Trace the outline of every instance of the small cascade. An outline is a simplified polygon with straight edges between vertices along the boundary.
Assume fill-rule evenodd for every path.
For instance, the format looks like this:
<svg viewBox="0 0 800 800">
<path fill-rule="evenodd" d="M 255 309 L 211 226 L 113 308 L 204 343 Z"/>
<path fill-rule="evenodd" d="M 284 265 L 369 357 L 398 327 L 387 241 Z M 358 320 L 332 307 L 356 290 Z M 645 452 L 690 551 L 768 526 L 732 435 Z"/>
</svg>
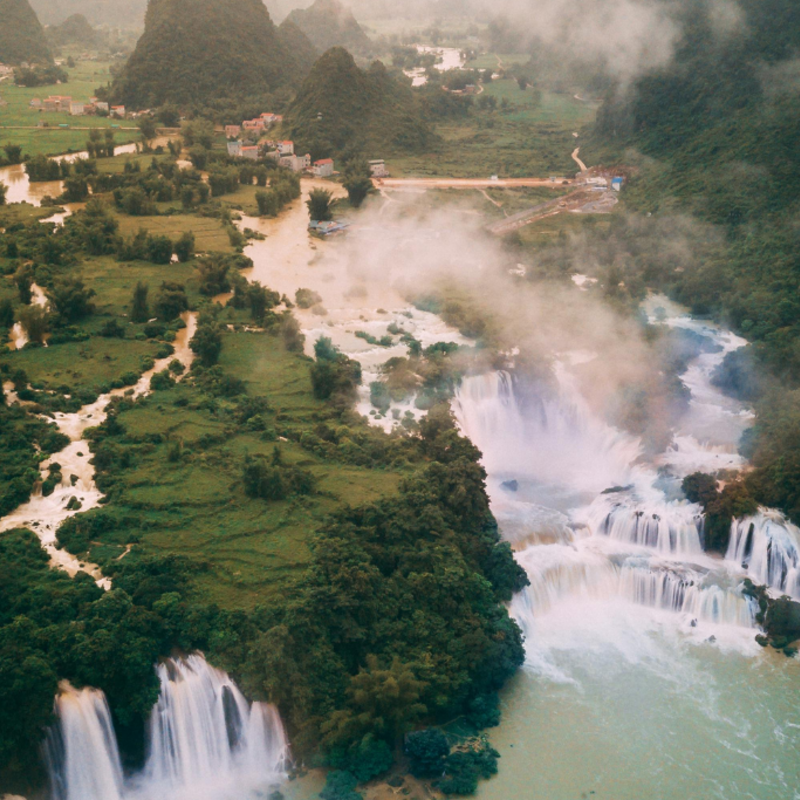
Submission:
<svg viewBox="0 0 800 800">
<path fill-rule="evenodd" d="M 210 667 L 202 656 L 192 655 L 185 659 L 167 661 L 157 667 L 162 690 L 150 719 L 150 749 L 145 771 L 146 783 L 166 787 L 200 787 L 237 785 L 255 780 L 262 783 L 279 779 L 284 769 L 288 754 L 288 746 L 280 719 L 275 709 L 260 703 L 249 704 L 234 683 L 224 672 Z"/>
<path fill-rule="evenodd" d="M 750 628 L 755 627 L 756 605 L 752 598 L 743 596 L 740 591 L 705 582 L 705 577 L 692 573 L 681 574 L 668 569 L 656 569 L 647 564 L 625 563 L 620 572 L 620 593 L 636 604 L 685 614 L 695 620 L 724 625 L 732 625 Z"/>
<path fill-rule="evenodd" d="M 196 800 L 242 800 L 265 796 L 265 789 L 283 781 L 289 757 L 288 743 L 277 708 L 265 703 L 248 703 L 228 674 L 209 666 L 201 654 L 181 659 L 170 659 L 156 668 L 162 687 L 150 719 L 147 762 L 142 772 L 124 780 L 112 719 L 103 692 L 89 688 L 78 691 L 64 682 L 54 704 L 58 722 L 49 730 L 44 748 L 52 789 L 51 800 Z"/>
<path fill-rule="evenodd" d="M 650 548 L 664 555 L 696 556 L 702 554 L 703 515 L 699 506 L 683 502 L 670 502 L 664 501 L 635 504 L 606 495 L 597 499 L 591 506 L 588 517 L 588 527 L 593 534 L 603 536 L 619 542 Z"/>
<path fill-rule="evenodd" d="M 103 692 L 92 689 L 75 690 L 68 682 L 63 682 L 55 702 L 55 712 L 59 722 L 48 731 L 45 747 L 45 754 L 51 781 L 52 800 L 121 800 L 123 788 L 122 772 L 116 739 L 109 709 Z"/>
<path fill-rule="evenodd" d="M 788 521 L 780 512 L 762 508 L 756 515 L 733 522 L 726 559 L 743 569 L 756 584 L 765 585 L 778 592 L 787 594 L 800 600 L 800 529 Z"/>
<path fill-rule="evenodd" d="M 753 600 L 742 595 L 739 587 L 725 585 L 730 582 L 725 574 L 715 576 L 648 556 L 611 557 L 597 546 L 597 540 L 587 539 L 573 546 L 555 545 L 533 545 L 518 553 L 517 560 L 526 571 L 531 584 L 514 600 L 514 613 L 527 634 L 532 636 L 533 619 L 548 613 L 563 601 L 579 599 L 600 603 L 621 598 L 637 605 L 674 612 L 707 623 L 754 628 L 757 609 Z"/>
</svg>

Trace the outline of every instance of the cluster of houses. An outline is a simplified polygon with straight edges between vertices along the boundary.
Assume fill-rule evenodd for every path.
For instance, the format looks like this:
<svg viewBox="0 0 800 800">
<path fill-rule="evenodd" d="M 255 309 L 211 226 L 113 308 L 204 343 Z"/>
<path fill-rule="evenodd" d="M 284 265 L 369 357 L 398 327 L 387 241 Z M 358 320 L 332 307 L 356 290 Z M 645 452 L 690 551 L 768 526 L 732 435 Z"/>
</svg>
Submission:
<svg viewBox="0 0 800 800">
<path fill-rule="evenodd" d="M 110 106 L 108 102 L 101 101 L 96 98 L 91 98 L 88 103 L 73 100 L 71 96 L 54 95 L 42 100 L 38 98 L 32 99 L 29 104 L 30 108 L 43 112 L 54 113 L 67 113 L 73 116 L 95 115 L 100 114 L 122 119 L 126 116 L 125 106 Z"/>
<path fill-rule="evenodd" d="M 293 141 L 262 140 L 263 135 L 273 127 L 283 121 L 283 116 L 270 113 L 264 113 L 255 119 L 243 121 L 241 125 L 225 125 L 228 156 L 257 160 L 263 157 L 273 159 L 281 166 L 294 172 L 309 172 L 317 177 L 331 177 L 334 173 L 334 161 L 330 159 L 322 159 L 312 163 L 310 154 L 296 154 Z"/>
</svg>

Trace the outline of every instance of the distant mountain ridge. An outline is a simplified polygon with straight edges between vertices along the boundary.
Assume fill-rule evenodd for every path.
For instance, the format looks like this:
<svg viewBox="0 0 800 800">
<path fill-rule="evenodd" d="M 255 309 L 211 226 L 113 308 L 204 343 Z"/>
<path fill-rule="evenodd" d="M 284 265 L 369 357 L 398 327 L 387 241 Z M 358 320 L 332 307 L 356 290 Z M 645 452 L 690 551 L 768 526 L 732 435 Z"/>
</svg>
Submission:
<svg viewBox="0 0 800 800">
<path fill-rule="evenodd" d="M 136 29 L 142 29 L 148 4 L 147 0 L 32 0 L 31 4 L 38 15 L 42 23 L 48 25 L 59 25 L 75 14 L 83 15 L 92 25 Z"/>
<path fill-rule="evenodd" d="M 313 157 L 361 155 L 369 157 L 379 157 L 388 152 L 400 150 L 418 152 L 435 141 L 435 135 L 425 121 L 410 88 L 391 77 L 382 63 L 377 61 L 366 71 L 359 70 L 350 52 L 337 46 L 326 52 L 315 65 L 286 114 L 285 126 L 301 152 L 310 151 Z"/>
<path fill-rule="evenodd" d="M 276 29 L 262 0 L 151 0 L 145 20 L 145 30 L 127 64 L 112 86 L 113 100 L 133 108 L 153 107 L 168 103 L 180 105 L 206 105 L 216 100 L 256 99 L 285 88 L 299 85 L 310 68 L 313 51 L 310 44 L 297 40 L 301 33 L 292 28 Z"/>
<path fill-rule="evenodd" d="M 7 64 L 16 65 L 22 62 L 39 63 L 52 63 L 52 55 L 44 31 L 35 12 L 27 0 L 0 0 L 0 62 Z"/>
<path fill-rule="evenodd" d="M 289 14 L 287 20 L 294 22 L 306 35 L 321 53 L 335 46 L 343 47 L 355 54 L 362 55 L 372 52 L 374 45 L 361 28 L 350 9 L 337 0 L 317 0 L 309 9 L 296 9 Z"/>
<path fill-rule="evenodd" d="M 55 47 L 67 44 L 77 44 L 89 47 L 97 44 L 98 40 L 97 33 L 82 14 L 74 14 L 58 25 L 48 27 L 46 31 L 49 40 Z"/>
</svg>

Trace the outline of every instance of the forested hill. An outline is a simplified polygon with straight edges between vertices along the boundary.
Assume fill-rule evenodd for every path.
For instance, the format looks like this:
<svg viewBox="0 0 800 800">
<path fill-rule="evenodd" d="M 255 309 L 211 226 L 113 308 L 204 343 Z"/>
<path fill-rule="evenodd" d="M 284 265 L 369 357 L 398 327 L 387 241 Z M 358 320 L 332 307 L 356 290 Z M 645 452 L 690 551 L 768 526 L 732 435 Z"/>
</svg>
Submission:
<svg viewBox="0 0 800 800">
<path fill-rule="evenodd" d="M 335 46 L 341 46 L 356 54 L 369 54 L 373 49 L 372 43 L 360 26 L 350 10 L 337 0 L 317 0 L 309 9 L 294 9 L 287 19 L 293 22 L 304 32 L 319 51 L 323 52 Z"/>
<path fill-rule="evenodd" d="M 359 70 L 350 52 L 340 47 L 327 51 L 315 65 L 287 113 L 286 123 L 301 152 L 310 151 L 315 158 L 331 155 L 344 156 L 359 154 L 369 157 L 381 157 L 388 151 L 416 151 L 429 146 L 434 139 L 434 134 L 424 120 L 411 90 L 391 77 L 381 62 L 376 62 L 366 71 Z"/>
<path fill-rule="evenodd" d="M 83 15 L 75 14 L 66 19 L 62 24 L 46 28 L 48 39 L 56 46 L 75 44 L 87 47 L 95 46 L 98 42 L 97 32 L 92 27 Z"/>
<path fill-rule="evenodd" d="M 28 0 L 0 0 L 0 63 L 16 65 L 22 62 L 39 63 L 52 62 L 52 56 L 42 27 Z"/>
<path fill-rule="evenodd" d="M 321 53 L 302 30 L 291 19 L 285 19 L 278 28 L 279 35 L 283 43 L 293 55 L 297 61 L 305 66 L 302 74 L 306 75 L 319 57 Z"/>
<path fill-rule="evenodd" d="M 111 89 L 114 101 L 136 108 L 152 107 L 172 103 L 182 106 L 207 106 L 217 100 L 233 101 L 246 99 L 252 101 L 268 96 L 279 90 L 298 85 L 312 64 L 303 62 L 303 52 L 292 48 L 273 24 L 261 0 L 151 0 L 146 16 L 145 31 L 125 68 Z"/>
<path fill-rule="evenodd" d="M 628 208 L 653 214 L 653 221 L 688 211 L 705 225 L 695 236 L 697 256 L 689 269 L 664 271 L 658 278 L 665 289 L 700 313 L 711 313 L 725 320 L 754 344 L 744 354 L 729 359 L 719 381 L 756 402 L 760 417 L 747 449 L 757 468 L 749 480 L 760 502 L 779 506 L 800 520 L 800 146 L 800 16 L 796 0 L 740 0 L 744 17 L 735 28 L 721 34 L 701 5 L 693 5 L 685 20 L 685 33 L 671 65 L 640 79 L 626 97 L 609 100 L 598 115 L 596 156 L 620 157 L 630 147 L 655 160 L 643 162 L 627 193 Z"/>
</svg>

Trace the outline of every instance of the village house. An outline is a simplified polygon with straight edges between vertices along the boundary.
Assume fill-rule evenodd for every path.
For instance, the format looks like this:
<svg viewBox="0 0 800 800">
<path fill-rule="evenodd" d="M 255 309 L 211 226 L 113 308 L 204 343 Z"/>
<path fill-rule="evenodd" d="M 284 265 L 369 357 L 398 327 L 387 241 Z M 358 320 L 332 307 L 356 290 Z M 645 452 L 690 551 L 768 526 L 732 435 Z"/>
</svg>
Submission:
<svg viewBox="0 0 800 800">
<path fill-rule="evenodd" d="M 227 139 L 237 139 L 241 131 L 241 126 L 237 125 L 225 125 L 225 134 Z"/>
<path fill-rule="evenodd" d="M 332 176 L 334 171 L 334 163 L 333 159 L 322 159 L 314 162 L 314 163 L 311 169 L 314 175 L 319 178 L 324 178 Z"/>
<path fill-rule="evenodd" d="M 294 141 L 278 141 L 276 144 L 277 149 L 281 157 L 294 155 Z"/>
<path fill-rule="evenodd" d="M 44 100 L 44 112 L 69 112 L 72 100 L 72 96 L 50 96 Z"/>
<path fill-rule="evenodd" d="M 234 157 L 240 157 L 243 145 L 240 140 L 236 140 L 232 141 L 227 141 L 227 152 L 229 156 Z"/>
<path fill-rule="evenodd" d="M 70 116 L 83 116 L 86 112 L 86 105 L 81 102 L 74 102 L 74 101 L 70 103 L 69 110 Z"/>
<path fill-rule="evenodd" d="M 264 121 L 260 118 L 256 119 L 243 121 L 241 128 L 248 131 L 263 131 L 265 127 Z"/>
<path fill-rule="evenodd" d="M 100 101 L 95 101 L 94 104 L 96 111 L 102 111 L 108 113 L 110 110 L 108 102 Z"/>
<path fill-rule="evenodd" d="M 252 146 L 241 146 L 239 156 L 245 158 L 256 161 L 259 159 L 259 148 L 256 144 Z"/>
<path fill-rule="evenodd" d="M 117 106 L 113 106 L 109 109 L 112 116 L 122 119 L 124 119 L 126 115 L 126 109 L 124 105 Z"/>
<path fill-rule="evenodd" d="M 35 109 L 41 109 L 43 104 L 41 99 L 37 98 L 33 98 L 29 103 L 29 107 Z"/>
<path fill-rule="evenodd" d="M 288 156 L 281 156 L 279 160 L 279 165 L 294 172 L 301 172 L 311 168 L 311 159 L 310 154 L 300 156 L 292 154 Z"/>
</svg>

